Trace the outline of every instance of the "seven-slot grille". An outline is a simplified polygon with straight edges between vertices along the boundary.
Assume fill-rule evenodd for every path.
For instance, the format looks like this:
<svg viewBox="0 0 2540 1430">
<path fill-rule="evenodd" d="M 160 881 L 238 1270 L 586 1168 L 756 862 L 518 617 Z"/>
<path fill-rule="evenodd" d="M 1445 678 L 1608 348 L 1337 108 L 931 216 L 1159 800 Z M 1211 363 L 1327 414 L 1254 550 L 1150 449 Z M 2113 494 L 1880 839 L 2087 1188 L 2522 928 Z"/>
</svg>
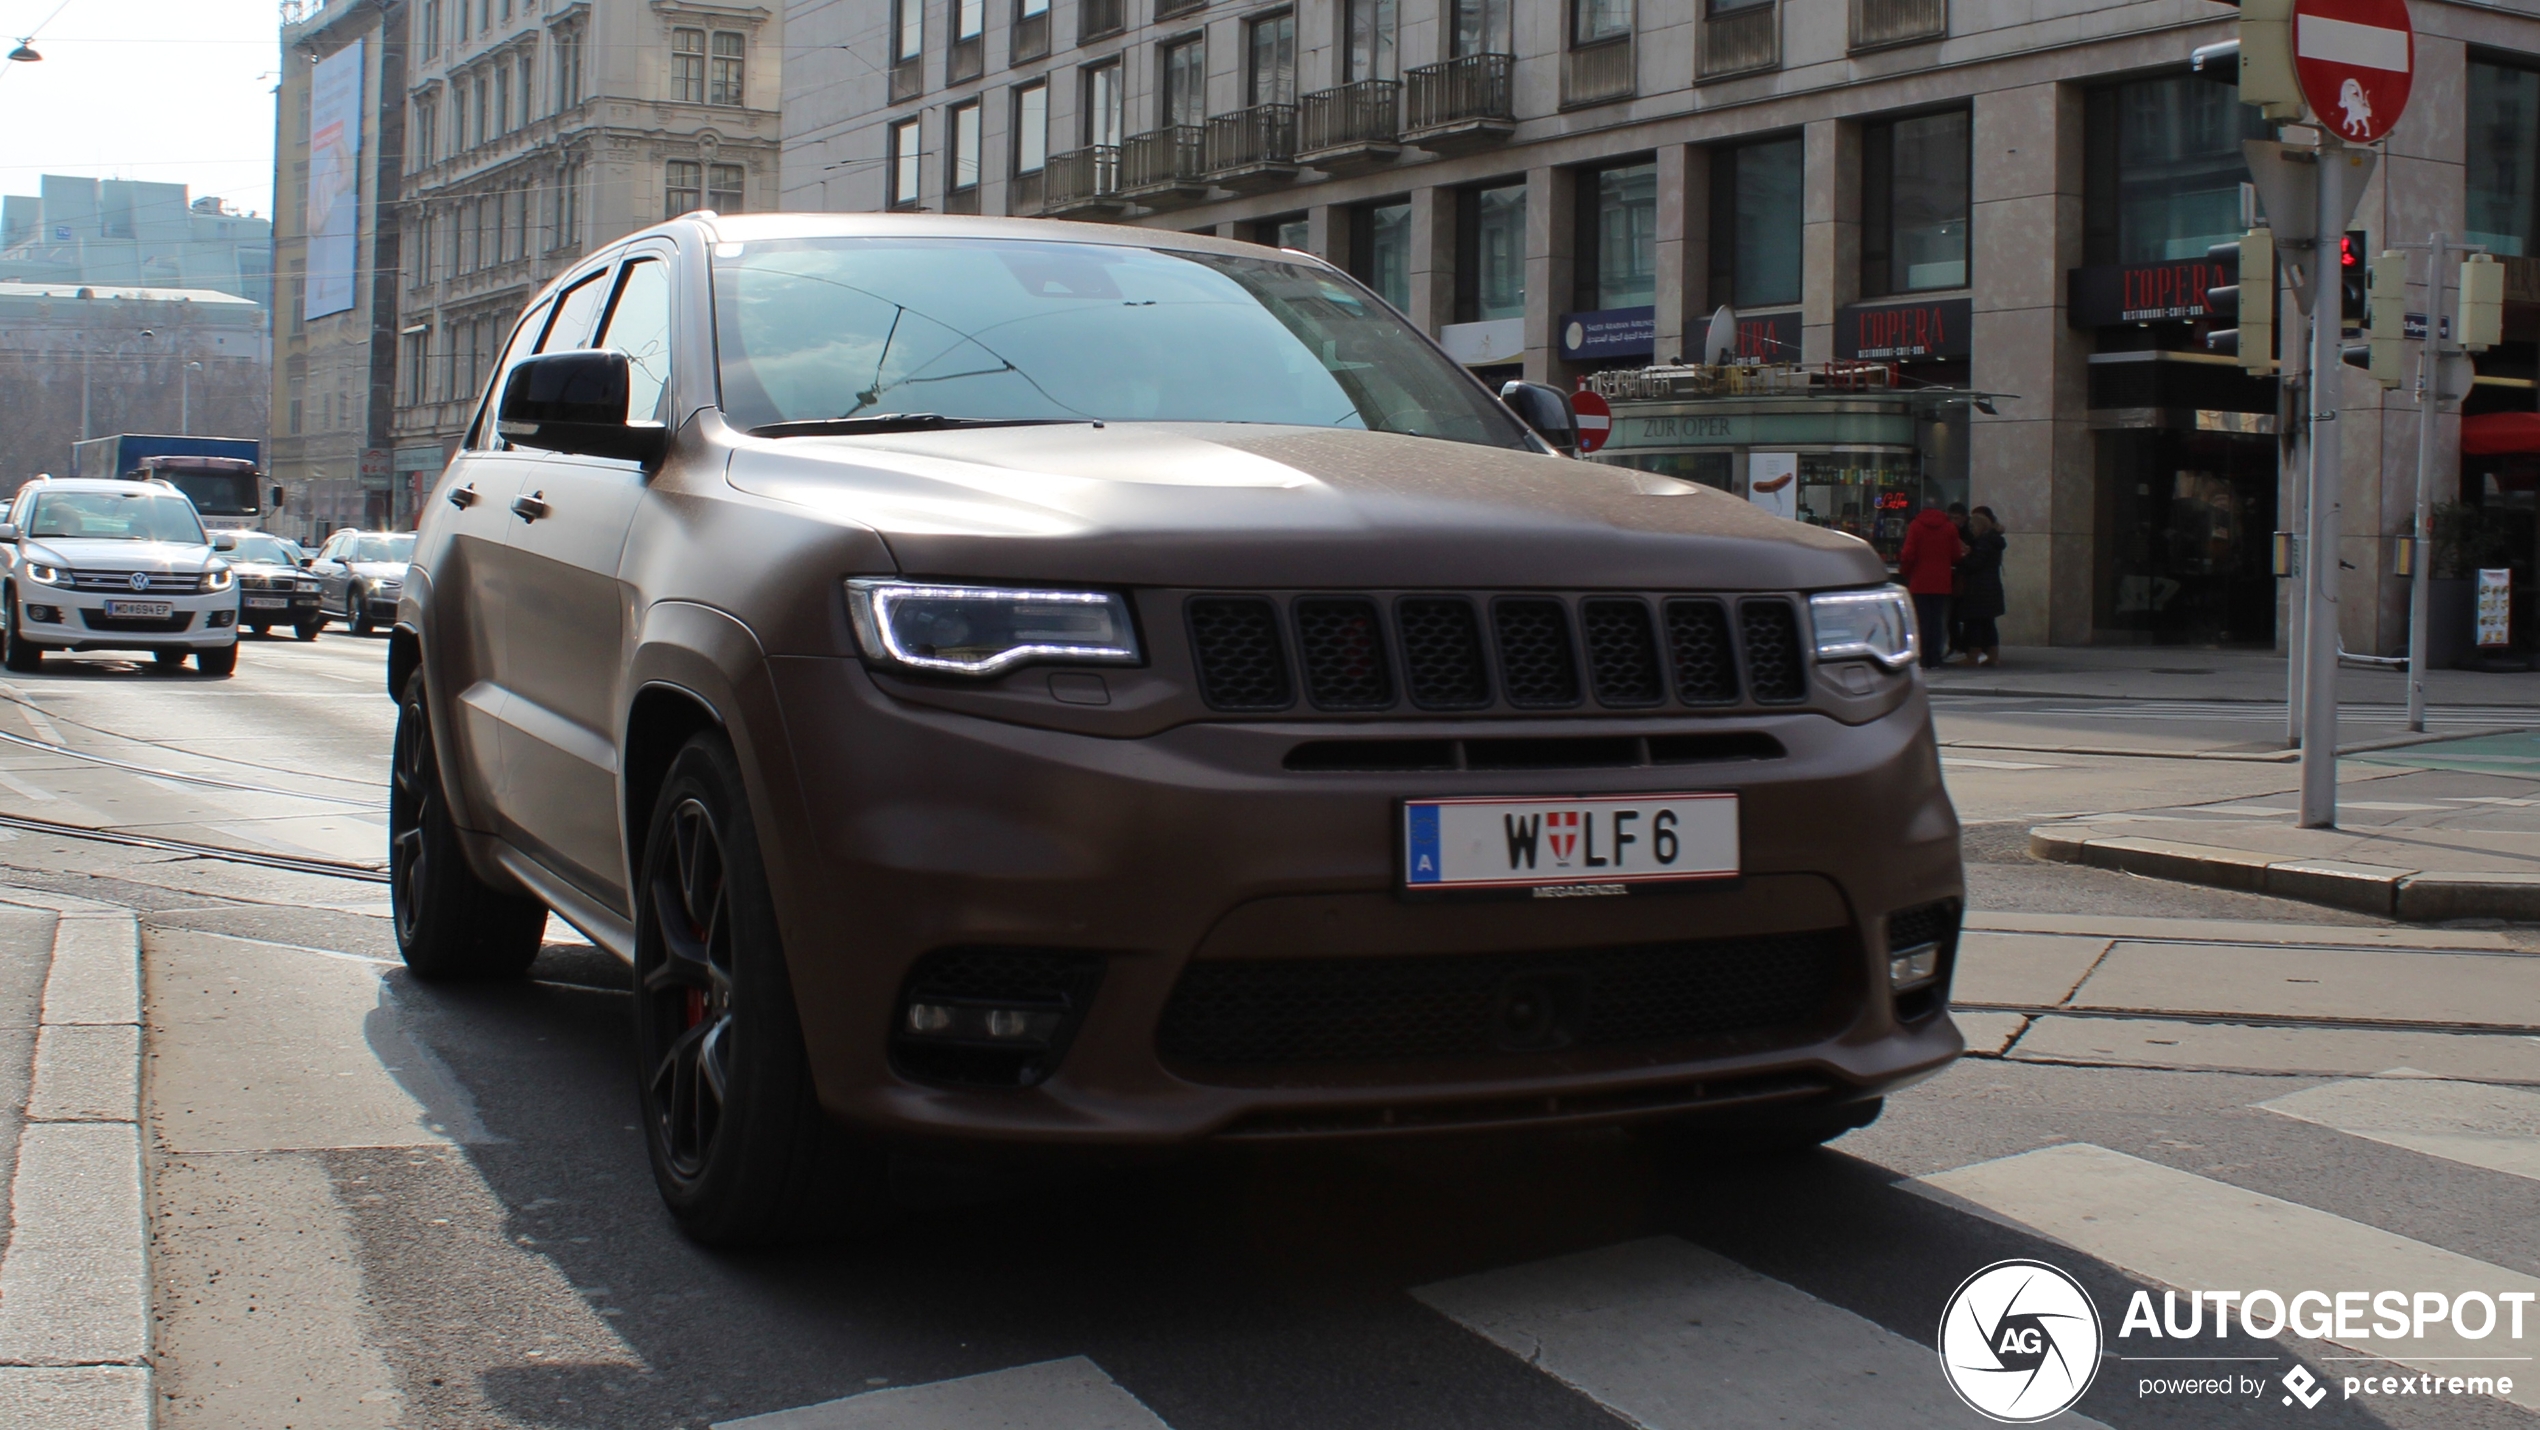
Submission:
<svg viewBox="0 0 2540 1430">
<path fill-rule="evenodd" d="M 1264 595 L 1207 595 L 1190 597 L 1185 612 L 1201 695 L 1211 708 L 1231 712 L 1281 711 L 1299 702 L 1332 713 L 1370 713 L 1404 706 L 1423 712 L 1480 711 L 1502 704 L 1516 711 L 1636 710 L 1678 705 L 1798 704 L 1808 697 L 1808 665 L 1798 604 L 1792 596 L 1653 595 L 1316 594 L 1281 599 Z"/>
<path fill-rule="evenodd" d="M 137 588 L 133 583 L 134 572 L 73 570 L 70 583 L 73 589 L 127 596 L 147 597 L 198 594 L 201 578 L 200 574 L 155 572 L 146 573 L 147 585 Z"/>
</svg>

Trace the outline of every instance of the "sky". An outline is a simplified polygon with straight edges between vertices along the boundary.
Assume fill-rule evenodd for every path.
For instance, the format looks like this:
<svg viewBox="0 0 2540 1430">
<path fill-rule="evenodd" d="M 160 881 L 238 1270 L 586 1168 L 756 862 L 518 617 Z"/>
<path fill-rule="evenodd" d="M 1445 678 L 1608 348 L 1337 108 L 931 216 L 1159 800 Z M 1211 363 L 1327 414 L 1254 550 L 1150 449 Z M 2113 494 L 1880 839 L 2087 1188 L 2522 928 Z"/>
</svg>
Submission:
<svg viewBox="0 0 2540 1430">
<path fill-rule="evenodd" d="M 40 63 L 0 63 L 0 194 L 35 194 L 43 173 L 184 183 L 195 197 L 218 195 L 240 210 L 272 215 L 273 94 L 279 59 L 280 6 L 268 0 L 0 0 L 0 54 L 37 26 L 31 45 L 44 57 Z"/>
</svg>

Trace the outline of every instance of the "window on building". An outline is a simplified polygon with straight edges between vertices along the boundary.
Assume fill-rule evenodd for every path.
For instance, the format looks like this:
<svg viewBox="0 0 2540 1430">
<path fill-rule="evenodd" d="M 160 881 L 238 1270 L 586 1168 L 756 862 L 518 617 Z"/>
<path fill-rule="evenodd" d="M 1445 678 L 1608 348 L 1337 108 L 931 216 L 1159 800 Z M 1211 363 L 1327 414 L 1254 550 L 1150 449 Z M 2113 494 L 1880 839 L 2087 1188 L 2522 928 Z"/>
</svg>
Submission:
<svg viewBox="0 0 2540 1430">
<path fill-rule="evenodd" d="M 922 53 L 923 29 L 923 0 L 896 0 L 893 59 L 903 61 L 918 58 Z"/>
<path fill-rule="evenodd" d="M 556 188 L 556 212 L 553 239 L 558 247 L 572 246 L 580 241 L 580 188 L 582 180 L 582 163 L 578 160 L 569 160 L 560 171 Z"/>
<path fill-rule="evenodd" d="M 1016 88 L 1014 92 L 1013 146 L 1014 170 L 1017 174 L 1039 173 L 1045 168 L 1047 158 L 1048 90 L 1046 83 L 1033 83 Z"/>
<path fill-rule="evenodd" d="M 1124 90 L 1121 81 L 1121 68 L 1117 60 L 1088 67 L 1084 72 L 1083 143 L 1088 146 L 1116 146 L 1121 142 L 1125 124 Z"/>
<path fill-rule="evenodd" d="M 2540 220 L 2535 220 L 2536 175 L 2540 175 L 2540 72 L 2476 61 L 2469 64 L 2466 155 L 2467 241 L 2486 245 L 2493 254 L 2510 257 L 2540 255 Z"/>
<path fill-rule="evenodd" d="M 1721 148 L 1712 153 L 1710 287 L 1711 301 L 1745 307 L 1765 307 L 1799 303 L 1802 294 L 1803 186 L 1804 150 L 1800 136 Z"/>
<path fill-rule="evenodd" d="M 421 48 L 423 56 L 427 58 L 437 55 L 440 49 L 442 16 L 441 0 L 423 0 L 420 12 Z"/>
<path fill-rule="evenodd" d="M 706 98 L 706 32 L 700 29 L 676 28 L 672 33 L 671 99 L 677 102 L 704 103 Z"/>
<path fill-rule="evenodd" d="M 713 51 L 710 65 L 708 103 L 724 106 L 741 106 L 744 102 L 746 37 L 738 32 L 716 32 L 712 38 Z"/>
<path fill-rule="evenodd" d="M 1457 235 L 1457 309 L 1459 322 L 1524 317 L 1526 300 L 1525 276 L 1527 187 L 1523 182 L 1458 193 Z"/>
<path fill-rule="evenodd" d="M 1655 300 L 1656 254 L 1656 167 L 1652 161 L 1581 172 L 1576 178 L 1577 211 L 1574 238 L 1576 289 L 1574 305 L 1581 310 L 1603 310 L 1651 305 Z"/>
<path fill-rule="evenodd" d="M 985 0 L 953 0 L 955 21 L 954 34 L 956 41 L 976 39 L 983 34 L 986 9 Z"/>
<path fill-rule="evenodd" d="M 488 131 L 489 137 L 510 133 L 514 126 L 513 88 L 511 68 L 507 65 L 499 64 L 494 69 L 494 98 L 492 106 L 493 127 Z"/>
<path fill-rule="evenodd" d="M 1300 214 L 1283 216 L 1261 221 L 1254 225 L 1253 240 L 1264 245 L 1304 252 L 1311 251 L 1311 220 Z"/>
<path fill-rule="evenodd" d="M 303 433 L 303 397 L 295 395 L 289 399 L 288 424 L 288 433 L 295 435 Z"/>
<path fill-rule="evenodd" d="M 524 51 L 517 63 L 518 81 L 518 105 L 519 125 L 526 126 L 535 115 L 534 94 L 535 62 L 533 53 Z"/>
<path fill-rule="evenodd" d="M 472 137 L 475 144 L 482 145 L 490 139 L 491 133 L 487 126 L 490 87 L 481 76 L 474 85 L 474 104 L 472 122 Z"/>
<path fill-rule="evenodd" d="M 1346 0 L 1346 43 L 1342 81 L 1349 82 L 1372 79 L 1390 80 L 1398 77 L 1397 39 L 1398 29 L 1398 0 Z"/>
<path fill-rule="evenodd" d="M 707 207 L 721 214 L 736 214 L 746 211 L 746 167 L 740 164 L 719 163 L 709 166 L 708 179 Z"/>
<path fill-rule="evenodd" d="M 1407 201 L 1359 206 L 1351 211 L 1352 239 L 1350 249 L 1353 275 L 1400 311 L 1407 312 L 1410 306 L 1411 206 Z"/>
<path fill-rule="evenodd" d="M 2240 188 L 2248 178 L 2242 140 L 2268 137 L 2271 128 L 2255 109 L 2237 104 L 2235 89 L 2181 74 L 2092 90 L 2085 99 L 2084 262 L 2098 264 L 2202 257 L 2210 245 L 2235 239 L 2242 230 Z"/>
<path fill-rule="evenodd" d="M 1292 10 L 1259 18 L 1249 22 L 1246 78 L 1247 105 L 1292 104 L 1296 99 L 1296 20 Z"/>
<path fill-rule="evenodd" d="M 1454 58 L 1485 54 L 1512 54 L 1511 0 L 1453 0 L 1451 44 Z"/>
<path fill-rule="evenodd" d="M 921 175 L 920 123 L 915 118 L 891 125 L 889 132 L 891 165 L 887 199 L 891 208 L 915 207 L 919 199 Z"/>
<path fill-rule="evenodd" d="M 674 217 L 704 208 L 702 165 L 694 160 L 667 160 L 665 173 L 666 217 Z"/>
<path fill-rule="evenodd" d="M 531 252 L 531 212 L 535 189 L 525 185 L 512 196 L 514 235 L 511 247 L 514 258 L 527 258 Z"/>
<path fill-rule="evenodd" d="M 1971 170 L 1971 112 L 1961 109 L 1873 124 L 1864 128 L 1862 160 L 1863 190 L 1862 290 L 1865 297 L 1968 286 Z"/>
<path fill-rule="evenodd" d="M 556 100 L 559 110 L 579 105 L 583 97 L 582 54 L 583 47 L 582 36 L 578 28 L 557 30 L 555 44 Z"/>
<path fill-rule="evenodd" d="M 1628 37 L 1632 29 L 1632 0 L 1571 0 L 1571 43 L 1574 48 L 1585 47 Z"/>
<path fill-rule="evenodd" d="M 1020 19 L 1027 20 L 1035 19 L 1047 15 L 1050 8 L 1050 0 L 1019 0 L 1017 14 Z"/>
<path fill-rule="evenodd" d="M 438 159 L 437 137 L 438 94 L 419 97 L 414 101 L 414 144 L 415 162 L 418 167 L 428 167 Z"/>
<path fill-rule="evenodd" d="M 428 328 L 422 331 L 403 334 L 401 361 L 401 402 L 408 406 L 418 406 L 427 401 L 430 333 Z"/>
<path fill-rule="evenodd" d="M 947 115 L 947 188 L 953 191 L 975 190 L 980 180 L 981 106 L 976 99 L 951 106 Z"/>
<path fill-rule="evenodd" d="M 1204 41 L 1197 36 L 1162 45 L 1159 50 L 1160 77 L 1158 123 L 1165 126 L 1204 125 L 1206 116 L 1205 97 Z"/>
</svg>

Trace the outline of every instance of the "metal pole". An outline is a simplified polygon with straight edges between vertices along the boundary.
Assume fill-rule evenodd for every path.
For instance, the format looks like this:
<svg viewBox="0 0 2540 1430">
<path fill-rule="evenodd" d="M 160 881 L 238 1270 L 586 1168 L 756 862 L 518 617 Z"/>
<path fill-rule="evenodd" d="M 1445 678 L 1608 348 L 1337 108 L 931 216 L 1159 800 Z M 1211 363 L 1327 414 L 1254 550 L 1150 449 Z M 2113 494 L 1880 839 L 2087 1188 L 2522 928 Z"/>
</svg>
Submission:
<svg viewBox="0 0 2540 1430">
<path fill-rule="evenodd" d="M 2312 451 L 2305 580 L 2306 657 L 2299 825 L 2306 828 L 2332 828 L 2336 825 L 2338 618 L 2337 600 L 2341 560 L 2342 444 L 2336 427 L 2342 360 L 2341 236 L 2347 211 L 2343 198 L 2345 146 L 2325 130 L 2318 154 L 2317 237 L 2314 251 L 2309 420 Z"/>
<path fill-rule="evenodd" d="M 2408 730 L 2422 733 L 2425 728 L 2425 677 L 2428 636 L 2428 569 L 2432 550 L 2430 535 L 2430 489 L 2440 397 L 2437 388 L 2440 360 L 2447 235 L 2439 231 L 2430 235 L 2425 337 L 2421 345 L 2418 389 L 2419 425 L 2411 571 L 2409 661 Z"/>
<path fill-rule="evenodd" d="M 191 364 L 186 364 L 180 368 L 181 389 L 180 410 L 180 435 L 190 435 L 190 376 Z"/>
<path fill-rule="evenodd" d="M 90 375 L 91 371 L 91 355 L 83 339 L 82 350 L 82 398 L 81 437 L 83 441 L 90 437 L 91 409 Z"/>
<path fill-rule="evenodd" d="M 2279 421 L 2286 436 L 2283 442 L 2286 504 L 2283 528 L 2298 535 L 2293 555 L 2297 569 L 2291 575 L 2286 615 L 2287 677 L 2286 747 L 2298 749 L 2302 743 L 2304 682 L 2306 666 L 2306 598 L 2308 482 L 2311 445 L 2307 409 L 2309 342 L 2308 320 L 2292 297 L 2289 284 L 2277 311 L 2281 322 Z"/>
</svg>

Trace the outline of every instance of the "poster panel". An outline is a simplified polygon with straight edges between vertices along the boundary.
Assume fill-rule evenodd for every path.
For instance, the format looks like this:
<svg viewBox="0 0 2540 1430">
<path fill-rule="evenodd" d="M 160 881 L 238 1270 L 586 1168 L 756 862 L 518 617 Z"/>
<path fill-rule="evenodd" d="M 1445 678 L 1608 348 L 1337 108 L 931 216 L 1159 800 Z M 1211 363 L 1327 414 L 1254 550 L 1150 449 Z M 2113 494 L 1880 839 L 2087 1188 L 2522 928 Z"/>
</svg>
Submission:
<svg viewBox="0 0 2540 1430">
<path fill-rule="evenodd" d="M 317 64 L 312 80 L 309 172 L 305 226 L 307 236 L 304 284 L 304 315 L 311 320 L 355 307 L 362 99 L 366 39 L 358 39 Z"/>
</svg>

